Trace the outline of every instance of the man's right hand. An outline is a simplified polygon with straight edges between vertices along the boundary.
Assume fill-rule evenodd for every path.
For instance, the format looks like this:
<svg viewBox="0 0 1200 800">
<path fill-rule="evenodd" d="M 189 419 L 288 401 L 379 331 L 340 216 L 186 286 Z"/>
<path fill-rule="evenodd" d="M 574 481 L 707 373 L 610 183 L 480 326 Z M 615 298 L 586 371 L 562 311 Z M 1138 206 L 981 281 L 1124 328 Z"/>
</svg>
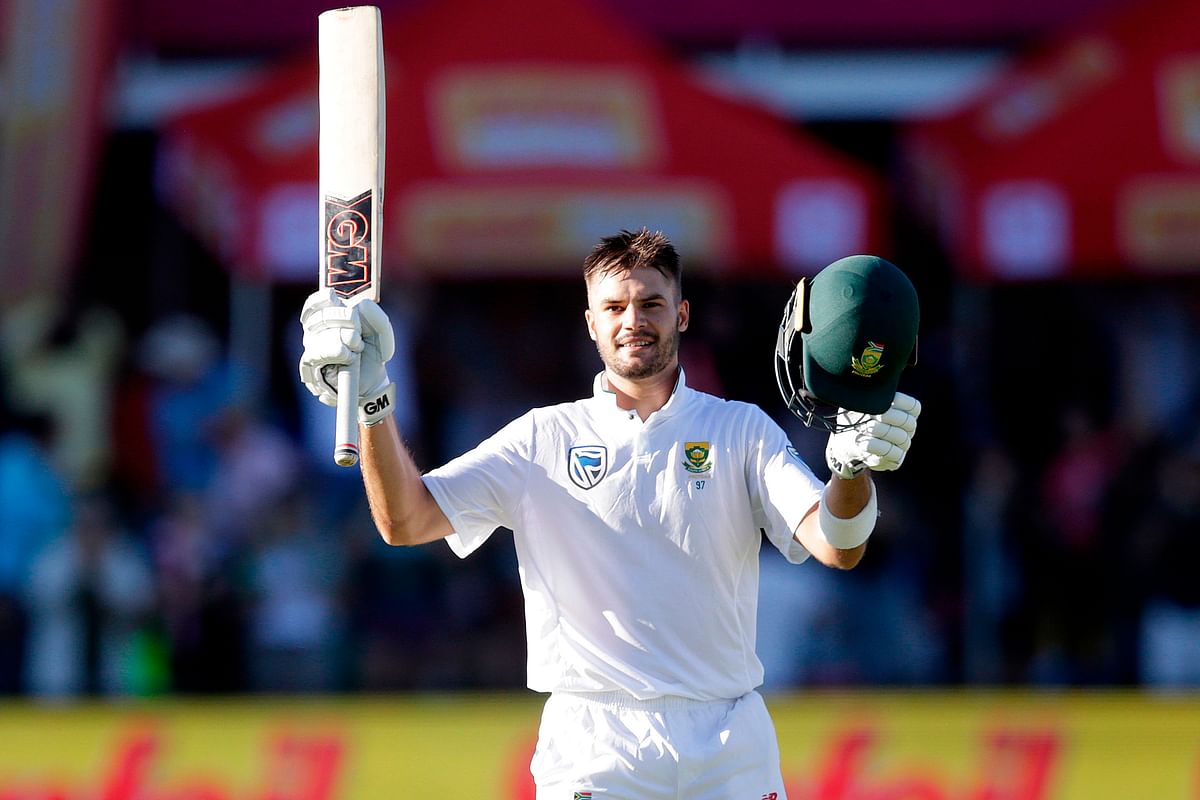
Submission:
<svg viewBox="0 0 1200 800">
<path fill-rule="evenodd" d="M 364 300 L 353 306 L 346 306 L 331 288 L 315 292 L 307 298 L 299 318 L 304 331 L 303 340 L 304 350 L 299 363 L 300 378 L 309 391 L 325 405 L 337 406 L 336 374 L 338 367 L 349 365 L 356 359 L 360 360 L 360 396 L 355 401 L 378 397 L 390 384 L 385 365 L 395 352 L 394 333 L 387 315 L 378 304 L 370 300 Z"/>
</svg>

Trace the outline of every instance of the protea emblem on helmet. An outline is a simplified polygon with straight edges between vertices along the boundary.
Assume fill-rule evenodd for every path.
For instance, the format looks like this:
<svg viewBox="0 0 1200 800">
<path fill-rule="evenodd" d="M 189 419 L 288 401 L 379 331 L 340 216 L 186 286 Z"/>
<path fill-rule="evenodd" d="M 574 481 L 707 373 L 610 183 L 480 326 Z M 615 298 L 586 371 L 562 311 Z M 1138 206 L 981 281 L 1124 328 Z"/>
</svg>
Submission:
<svg viewBox="0 0 1200 800">
<path fill-rule="evenodd" d="M 684 446 L 684 454 L 687 460 L 682 464 L 690 473 L 701 473 L 710 471 L 712 467 L 710 446 L 710 442 L 686 442 Z"/>
<path fill-rule="evenodd" d="M 882 360 L 884 345 L 879 343 L 868 341 L 867 347 L 865 347 L 860 357 L 851 357 L 851 366 L 854 374 L 864 377 L 870 377 L 880 370 L 883 366 Z"/>
</svg>

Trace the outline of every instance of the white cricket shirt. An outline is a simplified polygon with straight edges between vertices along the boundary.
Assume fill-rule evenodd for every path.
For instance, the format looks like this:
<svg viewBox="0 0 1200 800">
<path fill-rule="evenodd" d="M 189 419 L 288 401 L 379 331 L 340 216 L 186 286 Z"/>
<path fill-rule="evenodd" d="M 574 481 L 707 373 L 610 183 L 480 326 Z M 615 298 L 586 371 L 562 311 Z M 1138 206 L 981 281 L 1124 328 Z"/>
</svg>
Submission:
<svg viewBox="0 0 1200 800">
<path fill-rule="evenodd" d="M 760 531 L 794 564 L 809 556 L 792 534 L 806 512 L 818 502 L 822 486 L 773 420 L 754 405 L 722 399 L 687 388 L 682 372 L 669 403 L 642 422 L 635 413 L 620 408 L 598 374 L 592 398 L 531 410 L 473 449 L 422 478 L 455 529 L 447 542 L 458 556 L 467 557 L 501 525 L 513 531 L 526 607 L 529 688 L 536 691 L 625 692 L 641 700 L 667 695 L 706 700 L 739 697 L 762 683 L 763 668 L 755 653 Z"/>
</svg>

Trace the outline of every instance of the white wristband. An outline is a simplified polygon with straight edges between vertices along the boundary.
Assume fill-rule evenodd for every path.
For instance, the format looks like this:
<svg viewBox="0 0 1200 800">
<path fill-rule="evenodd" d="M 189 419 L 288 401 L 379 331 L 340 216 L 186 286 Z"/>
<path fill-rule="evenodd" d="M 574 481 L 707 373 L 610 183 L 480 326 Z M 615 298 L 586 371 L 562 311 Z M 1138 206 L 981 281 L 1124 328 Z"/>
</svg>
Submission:
<svg viewBox="0 0 1200 800">
<path fill-rule="evenodd" d="M 387 386 L 368 395 L 361 397 L 358 410 L 359 422 L 368 427 L 378 424 L 395 411 L 396 392 L 394 383 L 389 382 Z"/>
<path fill-rule="evenodd" d="M 874 529 L 878 513 L 876 494 L 873 484 L 869 484 L 870 495 L 866 504 L 858 514 L 850 518 L 838 518 L 829 511 L 825 497 L 828 487 L 823 491 L 819 511 L 819 522 L 822 535 L 829 544 L 838 549 L 847 550 L 860 546 L 867 541 Z"/>
</svg>

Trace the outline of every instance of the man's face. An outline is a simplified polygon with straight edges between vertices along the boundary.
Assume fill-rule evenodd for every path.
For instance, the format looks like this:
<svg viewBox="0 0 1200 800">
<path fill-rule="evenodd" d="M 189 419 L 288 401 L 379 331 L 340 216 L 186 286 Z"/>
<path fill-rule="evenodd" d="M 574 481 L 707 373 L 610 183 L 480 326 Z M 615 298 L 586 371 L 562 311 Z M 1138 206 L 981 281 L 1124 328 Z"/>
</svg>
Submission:
<svg viewBox="0 0 1200 800">
<path fill-rule="evenodd" d="M 678 298 L 673 283 L 654 268 L 639 268 L 632 271 L 614 271 L 592 279 L 588 285 L 588 307 L 585 318 L 590 336 L 595 342 L 602 361 L 608 370 L 619 377 L 634 380 L 652 377 L 677 365 L 680 332 L 687 329 L 689 314 L 688 302 Z"/>
</svg>

